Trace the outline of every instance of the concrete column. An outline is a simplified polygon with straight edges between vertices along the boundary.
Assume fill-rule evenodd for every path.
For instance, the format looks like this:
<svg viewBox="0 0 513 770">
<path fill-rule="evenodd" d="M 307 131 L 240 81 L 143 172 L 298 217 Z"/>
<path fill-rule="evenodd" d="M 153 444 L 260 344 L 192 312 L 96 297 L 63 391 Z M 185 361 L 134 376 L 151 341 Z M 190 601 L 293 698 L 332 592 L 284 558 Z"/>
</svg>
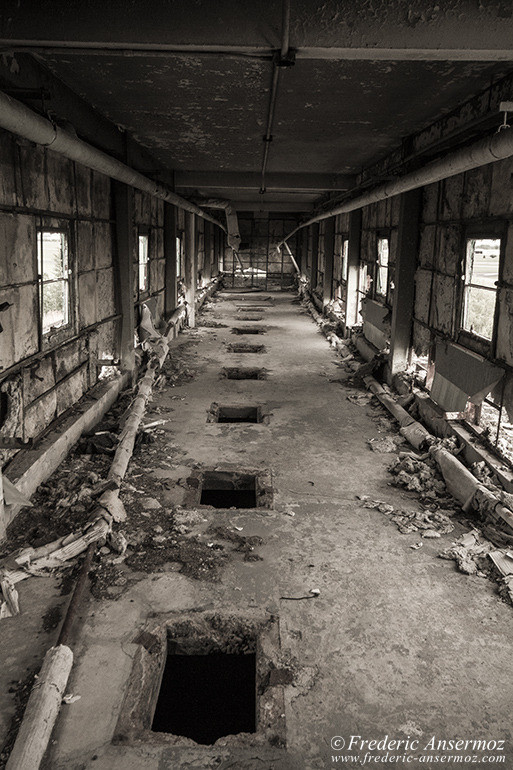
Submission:
<svg viewBox="0 0 513 770">
<path fill-rule="evenodd" d="M 361 233 L 362 213 L 361 208 L 350 213 L 349 219 L 348 268 L 346 297 L 345 320 L 345 328 L 346 334 L 358 320 L 358 284 L 360 257 Z"/>
<path fill-rule="evenodd" d="M 3 479 L 2 474 L 2 467 L 0 463 L 0 539 L 4 538 L 6 534 L 6 529 L 7 525 L 6 520 L 4 506 Z"/>
<path fill-rule="evenodd" d="M 133 189 L 123 183 L 113 182 L 113 188 L 114 194 L 116 247 L 115 252 L 115 291 L 117 311 L 121 314 L 119 337 L 119 355 L 122 371 L 134 372 L 135 368 L 134 341 L 135 316 L 133 295 L 135 275 L 134 266 L 133 196 Z"/>
<path fill-rule="evenodd" d="M 417 264 L 419 240 L 419 225 L 422 197 L 422 188 L 401 194 L 397 250 L 396 256 L 391 331 L 391 347 L 389 359 L 389 367 L 391 376 L 405 369 L 409 365 L 413 322 L 415 275 Z"/>
<path fill-rule="evenodd" d="M 332 289 L 333 279 L 334 259 L 335 231 L 335 217 L 331 217 L 325 221 L 324 249 L 325 257 L 325 264 L 323 290 L 323 309 L 332 301 Z"/>
<path fill-rule="evenodd" d="M 212 275 L 212 237 L 213 225 L 209 222 L 205 220 L 204 227 L 204 244 L 205 254 L 204 277 L 209 280 L 211 279 Z"/>
<path fill-rule="evenodd" d="M 168 317 L 173 313 L 177 306 L 177 287 L 176 264 L 177 260 L 176 241 L 176 207 L 166 202 L 164 204 L 164 244 L 165 266 L 165 316 Z"/>
<path fill-rule="evenodd" d="M 184 274 L 186 290 L 186 297 L 189 327 L 195 327 L 195 306 L 197 275 L 197 260 L 195 215 L 189 212 L 185 212 L 185 230 L 184 259 L 185 263 L 184 270 Z"/>
<path fill-rule="evenodd" d="M 319 232 L 319 223 L 315 223 L 310 226 L 312 234 L 312 250 L 310 272 L 309 276 L 310 282 L 310 288 L 312 292 L 315 290 L 317 283 L 318 261 Z"/>
</svg>

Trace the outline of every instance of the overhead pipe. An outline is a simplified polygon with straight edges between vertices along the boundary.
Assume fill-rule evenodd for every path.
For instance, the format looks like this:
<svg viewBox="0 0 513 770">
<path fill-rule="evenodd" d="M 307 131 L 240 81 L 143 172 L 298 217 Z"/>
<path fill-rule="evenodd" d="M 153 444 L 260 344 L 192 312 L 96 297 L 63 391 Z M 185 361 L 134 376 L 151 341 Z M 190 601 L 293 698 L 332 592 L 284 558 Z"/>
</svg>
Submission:
<svg viewBox="0 0 513 770">
<path fill-rule="evenodd" d="M 264 194 L 266 190 L 265 180 L 269 154 L 270 144 L 272 141 L 272 130 L 274 119 L 275 108 L 277 99 L 280 71 L 281 67 L 291 63 L 286 61 L 289 51 L 290 17 L 290 0 L 283 0 L 282 9 L 282 40 L 279 54 L 275 54 L 273 62 L 273 75 L 272 79 L 266 132 L 263 138 L 264 144 L 264 148 L 261 172 L 261 183 L 260 194 Z"/>
<path fill-rule="evenodd" d="M 215 224 L 226 232 L 226 228 L 216 219 L 196 205 L 176 194 L 163 185 L 147 177 L 118 160 L 92 146 L 43 117 L 37 114 L 23 104 L 4 93 L 0 92 L 0 127 L 30 141 L 48 148 L 55 152 L 96 171 L 172 204 Z"/>
<path fill-rule="evenodd" d="M 508 158 L 513 156 L 513 130 L 505 129 L 478 141 L 467 147 L 450 153 L 443 158 L 429 163 L 415 171 L 407 173 L 393 180 L 383 183 L 364 193 L 352 199 L 348 200 L 314 216 L 291 231 L 277 246 L 280 246 L 303 228 L 336 215 L 350 212 L 380 201 L 442 180 L 491 163 Z"/>
</svg>

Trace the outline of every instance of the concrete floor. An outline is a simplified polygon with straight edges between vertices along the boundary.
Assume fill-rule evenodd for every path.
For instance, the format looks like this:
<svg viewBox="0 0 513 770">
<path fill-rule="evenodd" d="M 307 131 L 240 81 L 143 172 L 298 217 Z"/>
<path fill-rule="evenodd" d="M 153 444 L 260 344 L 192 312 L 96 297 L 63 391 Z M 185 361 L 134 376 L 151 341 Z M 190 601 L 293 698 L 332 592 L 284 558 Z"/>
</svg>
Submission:
<svg viewBox="0 0 513 770">
<path fill-rule="evenodd" d="M 347 401 L 348 386 L 336 381 L 345 376 L 332 349 L 291 294 L 273 293 L 259 322 L 244 322 L 236 308 L 251 300 L 237 301 L 226 292 L 219 295 L 208 318 L 229 325 L 188 331 L 175 342 L 179 346 L 191 340 L 190 365 L 199 375 L 186 384 L 157 393 L 152 406 L 174 409 L 164 427 L 168 449 L 148 457 L 146 481 L 165 475 L 175 483 L 195 469 L 222 465 L 273 472 L 274 509 L 220 512 L 206 508 L 197 531 L 206 540 L 205 528 L 214 521 L 242 528 L 243 535 L 260 535 L 264 542 L 257 550 L 263 561 L 245 562 L 240 554 L 231 554 L 217 583 L 194 580 L 173 570 L 144 576 L 114 601 L 89 600 L 75 646 L 75 663 L 67 691 L 81 695 L 80 700 L 62 708 L 46 765 L 54 770 L 160 770 L 176 768 L 325 768 L 343 761 L 352 734 L 367 740 L 418 738 L 415 751 L 407 752 L 419 760 L 428 741 L 458 739 L 505 741 L 505 752 L 484 752 L 505 757 L 503 767 L 513 767 L 511 748 L 513 610 L 498 599 L 494 585 L 485 579 L 460 575 L 453 563 L 436 557 L 453 539 L 453 533 L 416 551 L 409 547 L 419 539 L 418 533 L 403 536 L 380 512 L 363 508 L 355 496 L 365 494 L 411 510 L 416 497 L 391 486 L 387 468 L 393 455 L 372 453 L 366 441 L 379 435 L 372 409 Z M 276 658 L 293 672 L 293 681 L 285 686 L 286 749 L 255 741 L 220 741 L 214 746 L 174 745 L 156 740 L 124 745 L 111 744 L 137 647 L 134 641 L 149 619 L 169 613 L 210 611 L 247 616 L 271 613 L 279 616 L 280 644 Z M 268 426 L 206 423 L 210 403 L 266 405 L 272 414 Z M 263 366 L 269 371 L 266 381 L 219 379 L 223 366 Z M 266 354 L 231 354 L 226 344 L 241 341 L 266 344 Z M 183 486 L 171 483 L 160 499 L 164 506 L 185 500 Z M 266 326 L 265 335 L 234 336 L 231 326 Z M 320 590 L 318 598 L 296 601 L 281 598 L 307 595 L 312 587 Z M 352 766 L 360 766 L 365 752 L 352 748 Z M 346 751 L 331 748 L 335 735 L 346 739 Z M 470 750 L 471 754 L 482 760 L 483 752 Z"/>
</svg>

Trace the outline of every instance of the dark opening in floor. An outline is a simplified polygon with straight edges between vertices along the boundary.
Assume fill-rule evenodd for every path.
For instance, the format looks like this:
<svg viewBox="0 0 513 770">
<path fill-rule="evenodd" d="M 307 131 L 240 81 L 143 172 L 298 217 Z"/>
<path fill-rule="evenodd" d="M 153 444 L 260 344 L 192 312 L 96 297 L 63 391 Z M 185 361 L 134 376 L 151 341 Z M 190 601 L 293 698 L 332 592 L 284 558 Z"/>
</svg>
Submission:
<svg viewBox="0 0 513 770">
<path fill-rule="evenodd" d="M 255 475 L 224 471 L 204 472 L 201 490 L 200 504 L 212 506 L 216 508 L 253 508 L 257 507 L 256 480 Z"/>
<path fill-rule="evenodd" d="M 244 313 L 261 312 L 265 312 L 266 308 L 262 307 L 254 306 L 240 306 L 236 309 L 238 313 Z"/>
<path fill-rule="evenodd" d="M 214 653 L 201 655 L 168 655 L 152 726 L 153 731 L 170 733 L 189 738 L 200 744 L 212 744 L 221 737 L 241 733 L 256 733 L 256 657 L 255 653 L 241 654 Z"/>
<path fill-rule="evenodd" d="M 233 343 L 228 346 L 229 352 L 236 353 L 265 353 L 267 348 L 262 344 L 237 343 Z"/>
<path fill-rule="evenodd" d="M 266 379 L 267 374 L 265 368 L 235 367 L 225 367 L 221 372 L 221 377 L 224 378 L 234 380 L 259 380 Z"/>
<path fill-rule="evenodd" d="M 249 334 L 262 334 L 266 333 L 266 329 L 262 327 L 233 327 L 231 332 L 238 335 Z"/>
<path fill-rule="evenodd" d="M 255 406 L 219 406 L 217 413 L 217 423 L 257 423 L 261 422 L 261 411 L 259 407 Z"/>
<path fill-rule="evenodd" d="M 243 321 L 259 321 L 263 320 L 263 316 L 261 315 L 249 315 L 249 313 L 246 317 L 245 315 Z"/>
</svg>

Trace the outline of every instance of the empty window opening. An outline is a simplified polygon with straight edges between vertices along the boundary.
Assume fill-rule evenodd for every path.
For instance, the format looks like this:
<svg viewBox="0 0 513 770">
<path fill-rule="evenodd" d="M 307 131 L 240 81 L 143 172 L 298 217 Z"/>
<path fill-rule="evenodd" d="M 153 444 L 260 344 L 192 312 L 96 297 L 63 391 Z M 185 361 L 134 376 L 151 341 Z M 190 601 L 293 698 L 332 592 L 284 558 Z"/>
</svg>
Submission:
<svg viewBox="0 0 513 770">
<path fill-rule="evenodd" d="M 68 241 L 68 235 L 65 230 L 53 229 L 39 229 L 37 239 L 38 271 L 41 309 L 40 313 L 42 334 L 47 336 L 51 331 L 70 325 L 70 283 L 71 273 L 69 264 Z"/>
<path fill-rule="evenodd" d="M 212 506 L 216 508 L 255 508 L 257 504 L 256 475 L 224 471 L 204 472 L 201 489 L 200 504 Z"/>
<path fill-rule="evenodd" d="M 195 655 L 170 654 L 167 658 L 152 726 L 153 731 L 169 733 L 189 738 L 200 744 L 210 745 L 222 737 L 237 733 L 256 733 L 256 657 L 254 653 L 238 654 L 214 653 Z"/>
<path fill-rule="evenodd" d="M 213 408 L 214 417 L 215 417 L 214 421 L 220 423 L 260 423 L 262 420 L 261 409 L 257 406 L 218 406 Z"/>
<path fill-rule="evenodd" d="M 266 329 L 262 327 L 232 327 L 232 333 L 237 335 L 250 334 L 262 334 L 266 333 Z"/>
<path fill-rule="evenodd" d="M 466 242 L 462 312 L 462 328 L 487 340 L 492 340 L 497 292 L 497 283 L 499 279 L 499 269 L 501 245 L 501 238 L 480 239 L 469 238 Z"/>
<path fill-rule="evenodd" d="M 233 343 L 228 346 L 228 351 L 234 353 L 265 353 L 267 348 L 262 344 L 254 344 L 254 345 L 246 343 Z"/>
<path fill-rule="evenodd" d="M 143 293 L 148 291 L 149 287 L 148 260 L 149 262 L 149 235 L 145 234 L 139 233 L 138 238 L 138 278 L 139 292 Z"/>
<path fill-rule="evenodd" d="M 221 372 L 221 377 L 224 378 L 234 380 L 261 380 L 266 379 L 267 373 L 264 368 L 238 367 L 225 367 Z"/>
<path fill-rule="evenodd" d="M 377 242 L 377 251 L 376 274 L 375 291 L 376 295 L 385 299 L 387 298 L 388 284 L 389 258 L 389 239 L 384 237 L 378 237 Z"/>
</svg>

